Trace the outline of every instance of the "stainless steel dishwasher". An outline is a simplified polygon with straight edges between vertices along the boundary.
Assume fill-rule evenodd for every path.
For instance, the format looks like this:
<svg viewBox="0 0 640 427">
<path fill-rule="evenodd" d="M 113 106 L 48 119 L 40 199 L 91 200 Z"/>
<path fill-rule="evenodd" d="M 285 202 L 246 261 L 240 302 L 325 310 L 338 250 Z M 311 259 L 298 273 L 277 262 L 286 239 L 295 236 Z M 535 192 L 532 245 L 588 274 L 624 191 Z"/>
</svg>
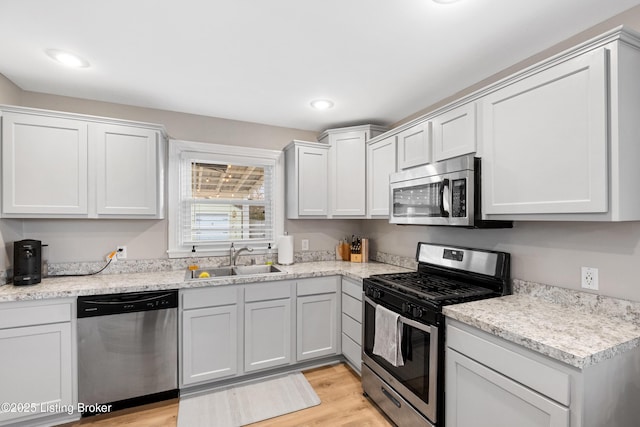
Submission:
<svg viewBox="0 0 640 427">
<path fill-rule="evenodd" d="M 112 404 L 112 410 L 178 397 L 177 374 L 178 364 L 177 319 L 178 291 L 171 291 L 145 292 L 78 297 L 77 311 L 78 317 L 78 396 L 85 409 L 81 410 L 85 416 L 97 413 L 91 410 L 97 404 Z"/>
</svg>

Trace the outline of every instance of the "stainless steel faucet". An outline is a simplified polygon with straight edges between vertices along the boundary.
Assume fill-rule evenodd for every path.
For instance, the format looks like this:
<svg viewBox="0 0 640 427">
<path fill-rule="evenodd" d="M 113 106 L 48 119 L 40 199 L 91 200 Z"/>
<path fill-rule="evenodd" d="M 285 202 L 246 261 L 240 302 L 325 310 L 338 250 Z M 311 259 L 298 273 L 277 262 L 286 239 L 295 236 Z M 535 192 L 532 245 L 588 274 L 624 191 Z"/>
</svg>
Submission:
<svg viewBox="0 0 640 427">
<path fill-rule="evenodd" d="M 252 252 L 253 248 L 246 247 L 246 246 L 241 248 L 236 251 L 233 243 L 231 243 L 230 252 L 230 264 L 231 266 L 235 266 L 237 261 L 237 259 L 240 253 L 244 251 Z"/>
</svg>

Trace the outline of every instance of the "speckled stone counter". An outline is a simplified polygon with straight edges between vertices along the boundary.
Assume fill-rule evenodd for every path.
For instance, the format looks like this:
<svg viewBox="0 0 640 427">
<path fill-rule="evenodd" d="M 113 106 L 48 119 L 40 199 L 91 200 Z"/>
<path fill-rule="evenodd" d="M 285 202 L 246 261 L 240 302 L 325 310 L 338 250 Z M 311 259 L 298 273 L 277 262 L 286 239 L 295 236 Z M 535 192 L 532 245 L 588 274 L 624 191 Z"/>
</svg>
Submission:
<svg viewBox="0 0 640 427">
<path fill-rule="evenodd" d="M 23 286 L 5 285 L 0 286 L 0 302 L 35 300 L 115 293 L 191 288 L 262 282 L 269 281 L 340 275 L 360 280 L 374 274 L 410 271 L 404 268 L 382 263 L 354 263 L 339 261 L 320 261 L 295 264 L 287 266 L 275 265 L 282 273 L 261 274 L 242 276 L 232 276 L 208 279 L 186 280 L 186 269 L 177 270 L 139 273 L 99 275 L 82 277 L 71 277 L 45 278 L 40 284 Z"/>
<path fill-rule="evenodd" d="M 483 300 L 444 307 L 443 312 L 446 316 L 530 349 L 575 367 L 582 368 L 601 362 L 640 345 L 640 328 L 636 323 L 617 316 L 600 312 L 596 313 L 584 306 L 568 306 L 552 302 L 547 299 L 524 294 L 516 294 L 503 297 Z"/>
</svg>

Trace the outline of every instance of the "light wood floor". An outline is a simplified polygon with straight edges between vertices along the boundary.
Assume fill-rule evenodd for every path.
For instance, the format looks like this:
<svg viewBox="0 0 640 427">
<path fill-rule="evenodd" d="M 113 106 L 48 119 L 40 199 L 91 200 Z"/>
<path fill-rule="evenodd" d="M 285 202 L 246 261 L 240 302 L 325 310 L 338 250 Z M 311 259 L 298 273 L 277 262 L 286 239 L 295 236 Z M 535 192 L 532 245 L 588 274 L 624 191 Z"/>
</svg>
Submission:
<svg viewBox="0 0 640 427">
<path fill-rule="evenodd" d="M 363 397 L 360 379 L 346 364 L 338 364 L 305 371 L 303 373 L 321 400 L 320 405 L 253 424 L 252 427 L 276 427 L 329 426 L 361 427 L 368 426 L 393 426 L 368 400 Z M 103 427 L 120 427 L 124 426 L 147 427 L 176 427 L 179 400 L 172 400 L 83 419 L 80 421 L 64 425 L 64 427 L 88 426 Z"/>
</svg>

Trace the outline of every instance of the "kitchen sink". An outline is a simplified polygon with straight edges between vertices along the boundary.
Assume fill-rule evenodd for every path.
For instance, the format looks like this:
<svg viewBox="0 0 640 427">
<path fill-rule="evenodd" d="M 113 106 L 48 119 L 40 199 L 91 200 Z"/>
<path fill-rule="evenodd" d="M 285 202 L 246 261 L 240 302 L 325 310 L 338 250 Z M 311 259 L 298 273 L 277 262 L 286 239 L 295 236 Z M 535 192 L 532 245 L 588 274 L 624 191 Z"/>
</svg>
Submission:
<svg viewBox="0 0 640 427">
<path fill-rule="evenodd" d="M 262 274 L 275 273 L 281 273 L 282 271 L 272 265 L 248 265 L 244 266 L 232 266 L 223 267 L 189 270 L 186 273 L 186 280 L 207 279 L 219 277 L 238 276 Z"/>
<path fill-rule="evenodd" d="M 278 273 L 282 271 L 272 265 L 247 265 L 245 266 L 237 266 L 233 267 L 234 273 L 236 275 L 264 274 L 267 273 Z"/>
</svg>

